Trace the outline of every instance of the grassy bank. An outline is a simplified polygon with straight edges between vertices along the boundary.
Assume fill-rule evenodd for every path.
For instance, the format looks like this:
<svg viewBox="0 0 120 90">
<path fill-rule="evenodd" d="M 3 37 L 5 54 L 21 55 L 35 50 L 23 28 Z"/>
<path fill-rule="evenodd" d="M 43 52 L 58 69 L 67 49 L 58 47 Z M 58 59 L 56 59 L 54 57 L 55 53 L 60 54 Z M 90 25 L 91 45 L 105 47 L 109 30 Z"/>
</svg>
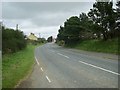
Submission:
<svg viewBox="0 0 120 90">
<path fill-rule="evenodd" d="M 27 75 L 32 68 L 34 63 L 34 51 L 35 47 L 36 47 L 38 46 L 28 45 L 26 49 L 18 52 L 16 53 L 3 55 L 2 66 L 2 72 L 3 70 L 2 77 L 3 75 L 2 80 L 2 87 L 5 88 L 13 88 L 21 79 Z"/>
<path fill-rule="evenodd" d="M 118 53 L 118 39 L 114 39 L 105 41 L 99 40 L 89 40 L 83 41 L 75 45 L 66 46 L 69 47 L 79 49 L 89 51 L 93 51 L 100 52 L 109 53 L 118 54 L 119 53 L 120 55 L 120 50 Z"/>
</svg>

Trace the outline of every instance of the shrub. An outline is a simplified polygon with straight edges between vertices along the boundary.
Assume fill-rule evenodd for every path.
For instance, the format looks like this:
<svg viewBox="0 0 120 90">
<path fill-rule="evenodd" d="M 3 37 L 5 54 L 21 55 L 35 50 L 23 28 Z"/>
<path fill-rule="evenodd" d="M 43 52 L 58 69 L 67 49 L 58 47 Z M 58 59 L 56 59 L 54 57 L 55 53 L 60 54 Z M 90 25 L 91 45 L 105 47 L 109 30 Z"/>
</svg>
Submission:
<svg viewBox="0 0 120 90">
<path fill-rule="evenodd" d="M 24 49 L 26 46 L 26 40 L 25 40 L 23 32 L 19 31 L 21 30 L 16 30 L 8 28 L 2 27 L 2 46 L 3 54 L 6 53 L 11 53 Z"/>
</svg>

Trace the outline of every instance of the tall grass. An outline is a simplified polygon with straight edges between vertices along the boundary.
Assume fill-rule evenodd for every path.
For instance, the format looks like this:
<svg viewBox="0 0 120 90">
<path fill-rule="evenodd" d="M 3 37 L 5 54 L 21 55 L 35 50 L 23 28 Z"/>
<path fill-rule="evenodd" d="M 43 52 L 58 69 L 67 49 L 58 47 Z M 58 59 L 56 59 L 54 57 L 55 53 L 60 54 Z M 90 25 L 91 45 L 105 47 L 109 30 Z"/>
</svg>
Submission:
<svg viewBox="0 0 120 90">
<path fill-rule="evenodd" d="M 101 40 L 86 40 L 79 43 L 75 45 L 70 46 L 70 47 L 83 50 L 91 51 L 102 52 L 107 53 L 120 54 L 120 51 L 118 49 L 118 45 L 119 47 L 118 43 L 118 39 L 112 39 L 110 40 L 105 41 Z"/>
<path fill-rule="evenodd" d="M 13 88 L 20 80 L 21 79 L 27 75 L 32 68 L 34 63 L 34 50 L 36 46 L 30 45 L 28 45 L 26 49 L 18 52 L 16 53 L 11 54 L 7 54 L 3 55 L 2 66 L 2 72 L 3 70 L 2 77 L 2 88 Z"/>
</svg>

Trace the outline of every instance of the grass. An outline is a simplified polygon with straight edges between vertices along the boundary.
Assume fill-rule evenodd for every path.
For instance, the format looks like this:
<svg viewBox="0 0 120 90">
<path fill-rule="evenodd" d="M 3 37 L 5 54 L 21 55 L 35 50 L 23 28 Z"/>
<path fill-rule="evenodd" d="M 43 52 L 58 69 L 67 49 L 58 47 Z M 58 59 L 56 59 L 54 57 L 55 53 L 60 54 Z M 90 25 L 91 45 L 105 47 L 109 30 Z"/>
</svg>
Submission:
<svg viewBox="0 0 120 90">
<path fill-rule="evenodd" d="M 90 51 L 102 52 L 107 53 L 120 54 L 120 51 L 118 51 L 118 39 L 114 39 L 105 41 L 99 40 L 89 40 L 83 41 L 75 45 L 70 46 L 70 47 L 83 50 Z"/>
<path fill-rule="evenodd" d="M 32 68 L 34 64 L 34 51 L 35 47 L 38 47 L 33 45 L 28 45 L 26 49 L 23 50 L 16 53 L 11 54 L 7 54 L 3 55 L 2 64 L 2 88 L 14 88 L 21 79 L 27 75 Z"/>
</svg>

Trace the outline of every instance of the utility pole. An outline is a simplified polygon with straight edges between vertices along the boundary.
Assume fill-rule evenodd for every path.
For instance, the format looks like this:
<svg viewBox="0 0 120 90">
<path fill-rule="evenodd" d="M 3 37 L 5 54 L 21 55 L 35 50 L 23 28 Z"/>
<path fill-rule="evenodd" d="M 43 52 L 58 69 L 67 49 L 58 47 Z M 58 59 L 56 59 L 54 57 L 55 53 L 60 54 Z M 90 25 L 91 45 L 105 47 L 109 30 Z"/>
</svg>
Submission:
<svg viewBox="0 0 120 90">
<path fill-rule="evenodd" d="M 16 30 L 18 30 L 18 24 L 16 24 Z"/>
<path fill-rule="evenodd" d="M 39 34 L 39 38 L 41 38 L 40 32 Z"/>
</svg>

